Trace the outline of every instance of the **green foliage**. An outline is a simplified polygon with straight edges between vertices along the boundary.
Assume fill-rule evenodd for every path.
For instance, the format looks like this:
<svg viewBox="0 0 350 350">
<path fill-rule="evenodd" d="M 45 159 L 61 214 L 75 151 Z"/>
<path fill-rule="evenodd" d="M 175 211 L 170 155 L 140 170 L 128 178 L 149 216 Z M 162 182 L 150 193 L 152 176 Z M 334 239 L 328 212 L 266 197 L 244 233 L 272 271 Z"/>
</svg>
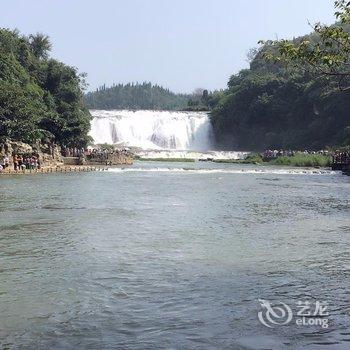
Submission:
<svg viewBox="0 0 350 350">
<path fill-rule="evenodd" d="M 223 163 L 246 164 L 253 164 L 276 165 L 292 166 L 301 167 L 327 167 L 331 165 L 332 160 L 330 156 L 319 154 L 310 154 L 298 153 L 292 156 L 281 156 L 275 159 L 268 161 L 264 161 L 259 153 L 251 153 L 244 159 L 240 159 L 236 160 L 232 159 L 216 159 L 212 162 L 219 163 Z"/>
<path fill-rule="evenodd" d="M 29 36 L 29 45 L 31 50 L 35 57 L 39 59 L 42 58 L 46 59 L 48 56 L 48 52 L 51 51 L 52 46 L 48 36 L 45 35 L 41 33 L 37 33 L 37 34 Z"/>
<path fill-rule="evenodd" d="M 256 153 L 250 153 L 243 161 L 243 163 L 248 163 L 259 164 L 263 163 L 263 160 L 260 154 Z"/>
<path fill-rule="evenodd" d="M 40 139 L 49 138 L 58 143 L 69 146 L 84 146 L 89 140 L 88 133 L 90 129 L 90 114 L 83 104 L 83 96 L 82 89 L 84 85 L 84 77 L 78 74 L 77 70 L 53 59 L 48 59 L 48 53 L 51 48 L 51 44 L 48 37 L 42 34 L 31 35 L 28 37 L 22 36 L 16 31 L 11 31 L 7 29 L 0 29 L 0 139 L 9 138 L 29 142 Z"/>
<path fill-rule="evenodd" d="M 345 0 L 334 1 L 336 11 L 335 16 L 338 22 L 330 26 L 317 23 L 314 26 L 314 35 L 291 41 L 286 40 L 262 42 L 267 49 L 265 53 L 266 58 L 276 62 L 281 62 L 291 66 L 302 67 L 317 75 L 323 75 L 329 77 L 331 82 L 337 81 L 338 86 L 341 90 L 350 89 L 350 87 L 343 87 L 350 84 L 350 72 L 349 68 L 350 60 L 350 33 L 349 29 L 350 23 L 350 2 Z"/>
<path fill-rule="evenodd" d="M 43 102 L 40 89 L 36 86 L 32 85 L 26 86 L 21 86 L 18 84 L 13 84 L 6 82 L 2 82 L 0 85 L 0 136 L 29 142 L 34 140 L 43 136 L 38 130 L 38 124 L 43 115 L 47 113 L 45 104 Z"/>
<path fill-rule="evenodd" d="M 287 157 L 289 156 L 281 156 L 276 159 L 269 162 L 269 164 L 280 165 L 292 166 L 303 167 L 327 167 L 331 165 L 332 160 L 330 156 L 323 155 L 319 154 L 308 154 L 298 153 L 293 156 Z"/>
<path fill-rule="evenodd" d="M 176 94 L 167 89 L 157 85 L 153 85 L 147 81 L 141 84 L 115 84 L 111 87 L 102 86 L 95 91 L 89 92 L 85 95 L 85 102 L 88 108 L 93 109 L 135 109 L 158 110 L 184 110 L 205 111 L 212 108 L 217 102 L 220 91 L 210 92 L 207 90 L 197 89 L 191 94 Z"/>
<path fill-rule="evenodd" d="M 211 118 L 218 143 L 223 147 L 247 150 L 280 149 L 320 149 L 332 146 L 344 146 L 349 145 L 350 109 L 350 91 L 343 91 L 338 88 L 338 76 L 324 75 L 315 75 L 314 71 L 310 71 L 310 65 L 291 64 L 287 65 L 280 59 L 270 60 L 271 57 L 280 57 L 278 52 L 284 44 L 284 48 L 293 51 L 298 43 L 302 45 L 311 45 L 315 48 L 324 46 L 320 33 L 316 32 L 302 38 L 298 38 L 291 42 L 287 41 L 279 42 L 282 46 L 278 46 L 277 42 L 268 42 L 254 52 L 250 64 L 250 69 L 246 69 L 231 77 L 228 83 L 228 88 L 218 100 L 211 113 Z M 334 70 L 341 67 L 333 62 L 331 66 Z M 342 33 L 348 33 L 348 29 L 342 27 Z M 297 61 L 297 56 L 290 56 L 291 60 Z M 342 83 L 347 82 L 343 78 Z"/>
<path fill-rule="evenodd" d="M 107 88 L 104 85 L 93 92 L 90 92 L 85 95 L 85 102 L 88 108 L 93 109 L 144 109 L 157 110 L 161 109 L 170 110 L 178 110 L 186 108 L 187 103 L 189 96 L 184 94 L 176 94 L 160 86 L 145 82 L 141 84 L 120 84 Z"/>
<path fill-rule="evenodd" d="M 250 153 L 246 158 L 242 159 L 214 159 L 213 162 L 216 163 L 224 163 L 243 164 L 262 164 L 263 162 L 263 160 L 260 154 L 258 153 Z"/>
</svg>

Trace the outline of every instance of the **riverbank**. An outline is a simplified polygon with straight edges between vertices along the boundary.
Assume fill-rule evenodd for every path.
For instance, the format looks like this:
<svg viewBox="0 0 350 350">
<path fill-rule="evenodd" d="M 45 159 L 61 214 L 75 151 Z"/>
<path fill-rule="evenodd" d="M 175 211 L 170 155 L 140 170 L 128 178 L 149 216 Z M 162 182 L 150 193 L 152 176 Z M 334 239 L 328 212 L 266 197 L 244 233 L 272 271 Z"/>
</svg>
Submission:
<svg viewBox="0 0 350 350">
<path fill-rule="evenodd" d="M 332 163 L 332 159 L 330 155 L 314 154 L 305 154 L 299 153 L 292 156 L 282 156 L 271 159 L 265 159 L 258 154 L 253 153 L 249 155 L 245 158 L 240 159 L 214 158 L 203 159 L 183 158 L 176 157 L 172 158 L 162 158 L 136 157 L 134 158 L 140 161 L 170 162 L 206 162 L 234 164 L 242 164 L 265 165 L 279 165 L 283 166 L 304 167 L 330 167 Z"/>
<path fill-rule="evenodd" d="M 330 155 L 316 154 L 310 154 L 299 153 L 289 156 L 279 156 L 275 158 L 264 158 L 259 154 L 252 154 L 247 157 L 248 158 L 236 160 L 218 159 L 213 161 L 217 163 L 230 163 L 245 164 L 268 165 L 279 165 L 283 166 L 304 167 L 330 167 L 332 164 L 332 158 Z"/>
</svg>

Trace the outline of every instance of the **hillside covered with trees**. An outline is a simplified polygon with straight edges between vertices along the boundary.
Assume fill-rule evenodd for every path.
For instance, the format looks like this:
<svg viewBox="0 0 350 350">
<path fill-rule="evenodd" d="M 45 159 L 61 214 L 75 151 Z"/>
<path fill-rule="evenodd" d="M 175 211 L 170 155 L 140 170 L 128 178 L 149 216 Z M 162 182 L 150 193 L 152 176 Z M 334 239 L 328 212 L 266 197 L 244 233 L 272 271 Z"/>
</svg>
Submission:
<svg viewBox="0 0 350 350">
<path fill-rule="evenodd" d="M 88 108 L 93 109 L 142 109 L 157 110 L 161 109 L 168 110 L 179 110 L 183 109 L 188 105 L 189 95 L 183 94 L 176 94 L 167 89 L 157 85 L 153 85 L 147 81 L 143 83 L 130 84 L 116 84 L 110 87 L 102 86 L 95 91 L 87 93 L 85 96 L 85 101 Z"/>
<path fill-rule="evenodd" d="M 337 73 L 343 63 L 346 68 L 349 63 L 336 61 L 341 51 L 340 45 L 333 45 L 331 40 L 340 39 L 334 35 L 334 31 L 340 32 L 339 36 L 349 44 L 349 37 L 347 23 L 339 23 L 330 27 L 315 26 L 315 32 L 301 38 L 297 38 L 291 41 L 267 42 L 253 52 L 249 70 L 245 69 L 229 78 L 228 87 L 211 112 L 211 119 L 219 146 L 228 148 L 253 150 L 289 148 L 296 149 L 308 148 L 319 149 L 329 146 L 345 146 L 350 145 L 350 89 L 340 87 L 340 79 L 342 86 L 348 84 L 349 76 L 345 73 Z M 349 49 L 344 56 L 348 60 L 350 55 Z M 288 57 L 290 61 L 282 60 L 283 56 Z M 303 61 L 297 62 L 298 55 Z"/>
<path fill-rule="evenodd" d="M 17 140 L 32 143 L 38 140 L 44 140 L 68 146 L 85 146 L 89 139 L 88 134 L 90 127 L 90 114 L 83 104 L 84 76 L 77 73 L 77 69 L 49 57 L 49 52 L 52 47 L 48 37 L 40 33 L 28 36 L 21 35 L 17 30 L 0 29 L 0 143 L 8 138 L 13 140 Z"/>
<path fill-rule="evenodd" d="M 195 89 L 192 94 L 178 94 L 160 86 L 149 82 L 142 83 L 115 84 L 110 87 L 102 86 L 94 91 L 86 93 L 85 98 L 86 106 L 91 109 L 130 109 L 135 110 L 139 109 L 150 110 L 192 110 L 205 111 L 214 106 L 218 98 L 219 91 L 213 92 L 200 88 Z"/>
</svg>

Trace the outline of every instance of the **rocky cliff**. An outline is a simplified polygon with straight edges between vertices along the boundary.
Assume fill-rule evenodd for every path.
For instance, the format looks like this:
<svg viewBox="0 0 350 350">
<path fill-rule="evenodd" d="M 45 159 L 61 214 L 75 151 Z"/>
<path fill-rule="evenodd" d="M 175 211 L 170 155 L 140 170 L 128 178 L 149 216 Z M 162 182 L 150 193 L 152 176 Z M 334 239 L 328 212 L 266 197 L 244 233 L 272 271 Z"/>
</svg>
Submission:
<svg viewBox="0 0 350 350">
<path fill-rule="evenodd" d="M 63 164 L 60 147 L 54 144 L 46 144 L 36 143 L 32 145 L 27 144 L 19 141 L 15 141 L 8 139 L 1 143 L 0 144 L 0 165 L 6 157 L 9 159 L 9 164 L 12 165 L 13 163 L 13 155 L 31 156 L 35 155 L 39 159 L 41 166 L 52 166 L 59 165 Z"/>
</svg>

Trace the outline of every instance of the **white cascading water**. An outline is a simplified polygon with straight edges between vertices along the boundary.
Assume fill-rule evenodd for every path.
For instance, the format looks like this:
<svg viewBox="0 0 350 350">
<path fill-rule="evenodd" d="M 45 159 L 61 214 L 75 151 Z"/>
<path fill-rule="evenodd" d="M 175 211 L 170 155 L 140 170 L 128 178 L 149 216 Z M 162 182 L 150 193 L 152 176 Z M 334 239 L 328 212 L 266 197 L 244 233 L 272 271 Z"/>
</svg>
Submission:
<svg viewBox="0 0 350 350">
<path fill-rule="evenodd" d="M 93 117 L 90 134 L 94 140 L 94 144 L 119 144 L 143 149 L 164 150 L 183 150 L 206 151 L 212 148 L 212 127 L 207 113 L 203 112 L 180 112 L 139 110 L 135 111 L 125 110 L 90 110 Z"/>
</svg>

